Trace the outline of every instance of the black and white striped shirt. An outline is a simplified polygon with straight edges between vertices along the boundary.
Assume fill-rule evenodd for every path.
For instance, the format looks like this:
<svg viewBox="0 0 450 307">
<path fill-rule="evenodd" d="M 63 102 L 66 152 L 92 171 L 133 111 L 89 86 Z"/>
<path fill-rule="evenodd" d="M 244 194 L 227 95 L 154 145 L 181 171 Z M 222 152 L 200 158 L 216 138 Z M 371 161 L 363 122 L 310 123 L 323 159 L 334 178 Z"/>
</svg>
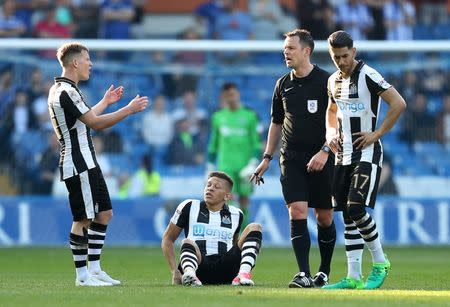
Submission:
<svg viewBox="0 0 450 307">
<path fill-rule="evenodd" d="M 239 234 L 243 218 L 243 214 L 241 210 L 233 206 L 229 206 L 225 204 L 222 210 L 215 212 L 209 211 L 204 201 L 192 199 L 188 199 L 180 203 L 170 221 L 185 231 L 185 237 L 195 241 L 203 255 L 221 255 L 232 249 L 234 236 Z"/>
<path fill-rule="evenodd" d="M 380 140 L 362 150 L 357 150 L 353 143 L 358 136 L 351 135 L 357 132 L 372 132 L 376 129 L 381 99 L 379 95 L 386 90 L 391 87 L 378 72 L 359 60 L 357 65 L 349 78 L 344 78 L 338 70 L 330 76 L 328 80 L 328 94 L 332 102 L 337 104 L 337 117 L 339 125 L 339 132 L 342 143 L 342 150 L 336 155 L 336 164 L 341 165 L 349 165 L 358 162 L 369 162 L 381 166 L 382 164 L 383 152 Z"/>
<path fill-rule="evenodd" d="M 75 83 L 71 80 L 63 77 L 56 77 L 55 83 L 49 91 L 48 104 L 49 111 L 52 124 L 61 146 L 59 167 L 61 180 L 67 179 L 94 167 L 98 167 L 89 127 L 79 120 L 79 117 L 91 109 L 85 102 L 82 94 Z"/>
</svg>

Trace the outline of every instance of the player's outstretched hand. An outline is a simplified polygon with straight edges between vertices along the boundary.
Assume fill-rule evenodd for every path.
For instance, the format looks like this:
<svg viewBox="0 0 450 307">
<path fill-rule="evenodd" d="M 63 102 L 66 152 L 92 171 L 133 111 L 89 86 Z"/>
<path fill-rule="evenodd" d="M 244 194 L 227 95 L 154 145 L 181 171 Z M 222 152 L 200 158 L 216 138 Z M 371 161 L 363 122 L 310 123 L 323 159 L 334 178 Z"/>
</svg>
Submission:
<svg viewBox="0 0 450 307">
<path fill-rule="evenodd" d="M 148 98 L 149 97 L 145 96 L 136 95 L 136 97 L 132 99 L 128 105 L 129 108 L 131 109 L 132 113 L 137 113 L 143 111 L 147 106 L 148 102 Z"/>
<path fill-rule="evenodd" d="M 263 159 L 261 162 L 254 171 L 250 178 L 251 183 L 252 182 L 254 181 L 255 185 L 260 185 L 261 183 L 264 184 L 263 174 L 265 173 L 269 166 L 269 162 L 271 162 L 267 159 Z"/>
<path fill-rule="evenodd" d="M 104 100 L 108 105 L 108 106 L 113 104 L 120 100 L 122 98 L 124 90 L 124 86 L 120 86 L 116 88 L 115 89 L 113 83 L 105 93 L 103 98 Z"/>
</svg>

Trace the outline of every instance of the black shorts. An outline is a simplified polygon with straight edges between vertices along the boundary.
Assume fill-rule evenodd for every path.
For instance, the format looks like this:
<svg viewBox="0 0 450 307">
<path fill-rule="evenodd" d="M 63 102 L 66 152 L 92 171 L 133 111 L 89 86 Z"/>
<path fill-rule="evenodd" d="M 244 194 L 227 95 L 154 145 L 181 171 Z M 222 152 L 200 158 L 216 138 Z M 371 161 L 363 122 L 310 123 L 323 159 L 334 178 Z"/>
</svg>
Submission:
<svg viewBox="0 0 450 307">
<path fill-rule="evenodd" d="M 381 167 L 375 164 L 368 162 L 359 162 L 349 165 L 336 165 L 334 169 L 333 190 L 333 195 L 334 199 L 333 206 L 337 211 L 342 211 L 346 204 L 363 204 L 374 209 L 381 172 Z"/>
<path fill-rule="evenodd" d="M 281 173 L 280 180 L 284 199 L 287 204 L 300 201 L 307 201 L 309 207 L 315 208 L 332 209 L 331 193 L 331 189 L 333 162 L 332 155 L 330 155 L 326 164 L 321 172 L 307 172 L 307 164 L 310 160 L 317 152 L 308 153 L 306 152 L 299 152 L 288 150 L 282 150 L 280 157 L 280 167 Z"/>
<path fill-rule="evenodd" d="M 198 277 L 203 284 L 210 284 L 214 285 L 223 284 L 231 284 L 232 280 L 236 277 L 239 271 L 241 259 L 241 251 L 237 245 L 233 245 L 233 247 L 229 251 L 222 255 L 214 255 L 208 256 L 202 255 L 202 261 L 199 265 L 196 273 Z M 183 270 L 179 264 L 178 269 L 183 275 Z"/>
<path fill-rule="evenodd" d="M 112 207 L 108 189 L 100 168 L 96 167 L 85 171 L 77 175 L 64 180 L 66 186 L 69 193 L 69 201 L 73 217 L 73 221 L 79 221 L 85 219 L 94 219 L 98 212 L 110 210 Z"/>
</svg>

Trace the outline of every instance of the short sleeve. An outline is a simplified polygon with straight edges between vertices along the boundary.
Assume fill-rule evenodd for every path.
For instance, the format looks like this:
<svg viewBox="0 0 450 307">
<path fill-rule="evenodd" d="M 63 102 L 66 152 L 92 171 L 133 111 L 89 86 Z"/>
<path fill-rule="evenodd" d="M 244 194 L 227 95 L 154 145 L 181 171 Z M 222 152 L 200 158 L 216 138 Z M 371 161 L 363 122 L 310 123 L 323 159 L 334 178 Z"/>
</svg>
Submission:
<svg viewBox="0 0 450 307">
<path fill-rule="evenodd" d="M 60 103 L 62 108 L 67 112 L 73 116 L 77 118 L 78 118 L 89 111 L 90 109 L 85 103 L 79 93 L 75 91 L 62 91 L 60 97 Z"/>
<path fill-rule="evenodd" d="M 238 225 L 236 229 L 235 234 L 239 235 L 239 234 L 241 231 L 243 221 L 244 215 L 243 217 L 243 213 L 240 209 L 239 212 L 239 220 Z"/>
<path fill-rule="evenodd" d="M 276 124 L 282 124 L 284 120 L 284 111 L 281 94 L 280 87 L 280 80 L 282 79 L 279 79 L 276 84 L 273 95 L 272 102 L 272 107 L 271 114 L 272 122 Z"/>
<path fill-rule="evenodd" d="M 332 91 L 330 83 L 331 83 L 331 77 L 328 78 L 327 87 L 327 92 L 329 100 L 333 103 L 335 103 L 335 101 L 333 97 Z"/>
<path fill-rule="evenodd" d="M 186 200 L 179 204 L 170 220 L 170 222 L 181 228 L 185 228 L 188 226 L 189 222 L 189 215 L 190 209 L 192 202 L 192 200 Z"/>
<path fill-rule="evenodd" d="M 372 94 L 380 95 L 383 92 L 391 87 L 391 86 L 376 70 L 372 69 L 366 74 L 366 83 L 369 90 Z"/>
</svg>

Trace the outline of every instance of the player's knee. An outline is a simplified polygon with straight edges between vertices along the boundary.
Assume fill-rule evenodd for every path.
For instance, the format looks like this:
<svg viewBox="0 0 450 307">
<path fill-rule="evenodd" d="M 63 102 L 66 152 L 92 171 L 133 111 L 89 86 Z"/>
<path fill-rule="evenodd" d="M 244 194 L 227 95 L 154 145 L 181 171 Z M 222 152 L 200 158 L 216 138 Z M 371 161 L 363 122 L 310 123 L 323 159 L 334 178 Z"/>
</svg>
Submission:
<svg viewBox="0 0 450 307">
<path fill-rule="evenodd" d="M 182 246 L 186 244 L 194 246 L 195 242 L 193 240 L 186 238 L 182 240 L 181 243 Z"/>
<path fill-rule="evenodd" d="M 249 232 L 255 231 L 260 232 L 262 232 L 262 225 L 258 223 L 251 223 L 247 225 L 246 230 Z"/>
<path fill-rule="evenodd" d="M 366 214 L 366 210 L 364 204 L 347 204 L 347 210 L 348 214 L 353 221 L 359 220 L 361 218 Z"/>
<path fill-rule="evenodd" d="M 108 211 L 103 211 L 98 214 L 96 218 L 96 221 L 101 222 L 99 223 L 103 224 L 107 225 L 112 218 L 113 216 L 113 210 L 106 210 Z"/>
</svg>

